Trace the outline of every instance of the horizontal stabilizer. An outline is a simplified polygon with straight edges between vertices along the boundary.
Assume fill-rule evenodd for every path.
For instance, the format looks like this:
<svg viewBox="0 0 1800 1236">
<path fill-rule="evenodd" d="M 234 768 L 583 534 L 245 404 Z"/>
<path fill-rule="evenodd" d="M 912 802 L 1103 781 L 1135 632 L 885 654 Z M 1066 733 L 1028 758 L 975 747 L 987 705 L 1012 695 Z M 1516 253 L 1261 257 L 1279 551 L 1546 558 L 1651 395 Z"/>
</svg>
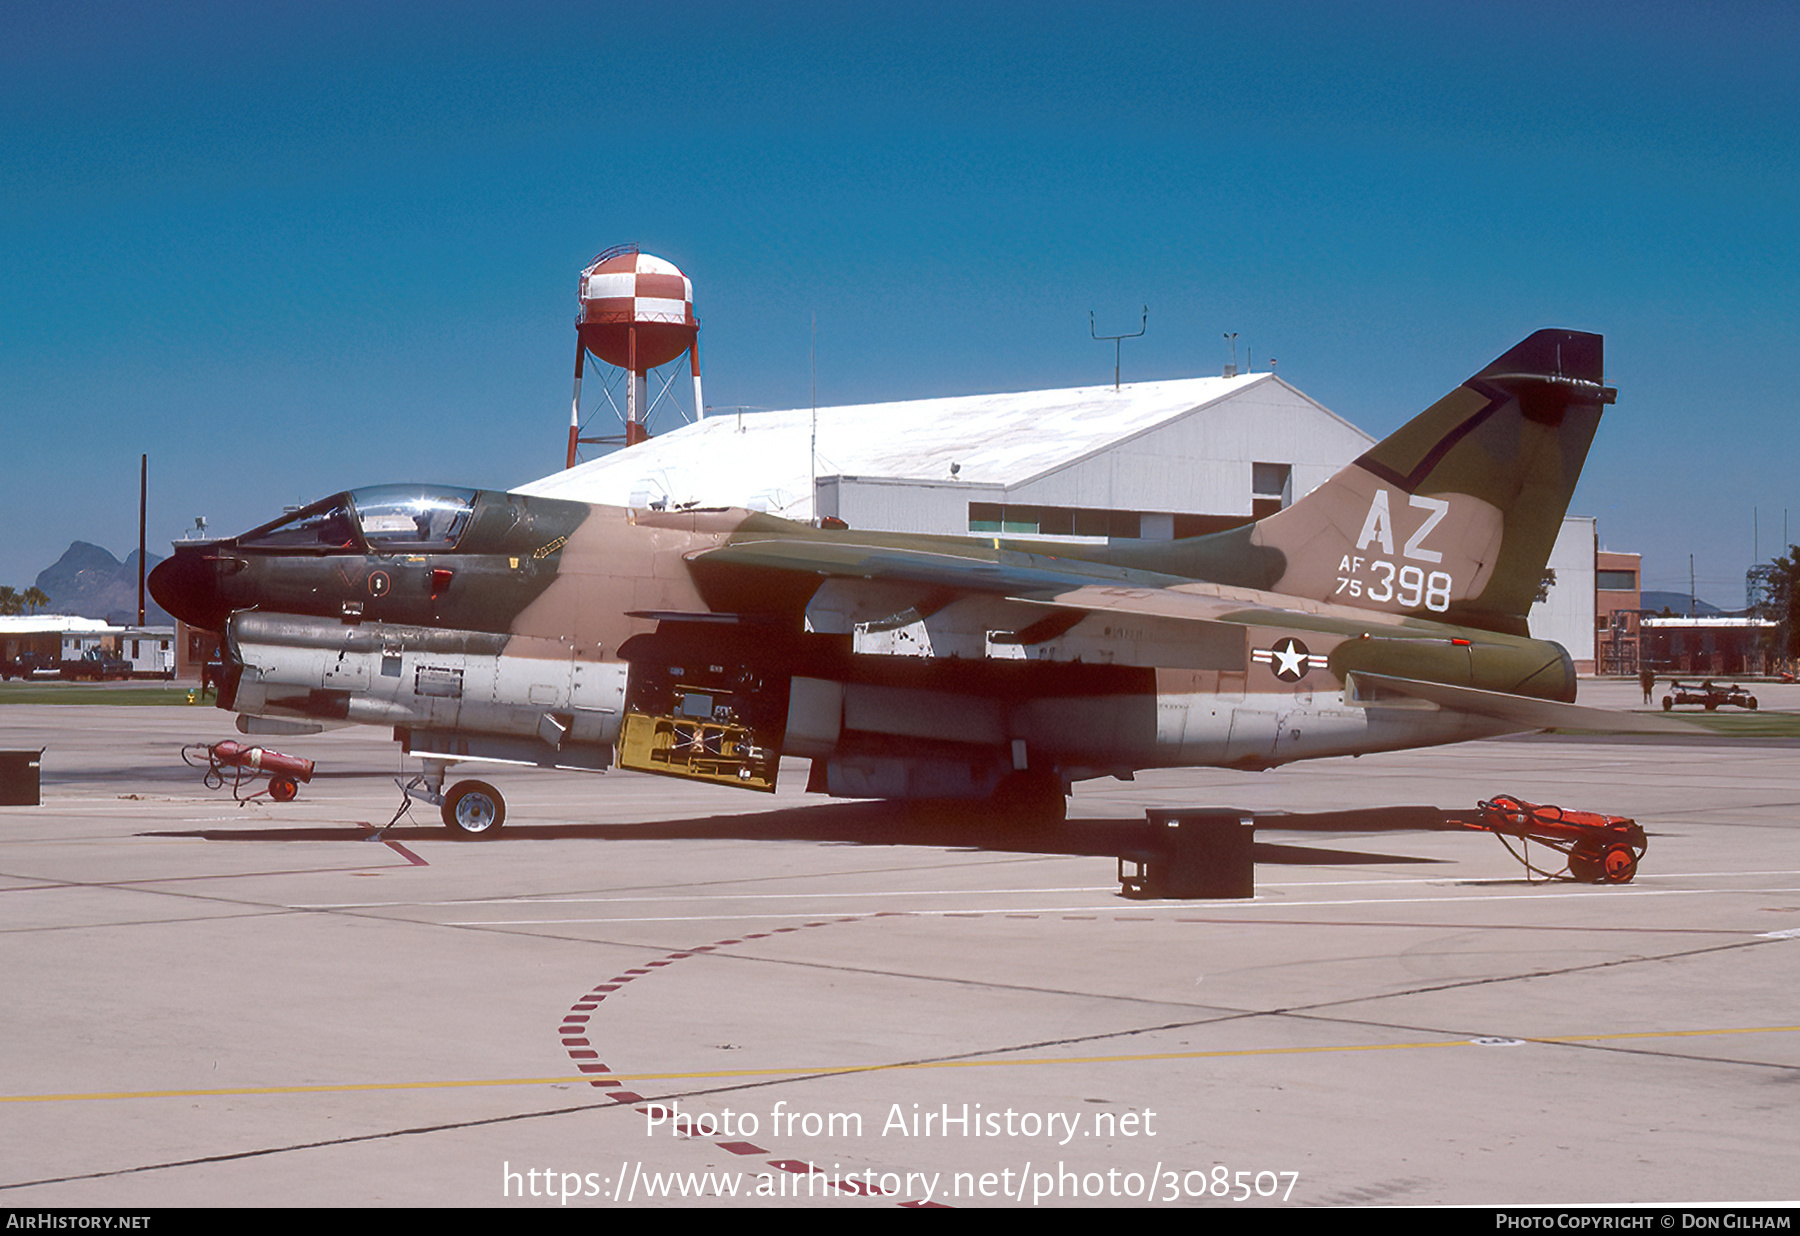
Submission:
<svg viewBox="0 0 1800 1236">
<path fill-rule="evenodd" d="M 342 728 L 348 722 L 330 722 L 314 720 L 296 720 L 240 713 L 236 723 L 238 730 L 247 735 L 273 735 L 288 736 L 316 734 L 328 729 Z"/>
<path fill-rule="evenodd" d="M 1479 689 L 1357 671 L 1347 676 L 1345 701 L 1365 708 L 1416 700 L 1433 704 L 1445 709 L 1504 721 L 1525 729 L 1568 729 L 1602 733 L 1695 736 L 1706 732 L 1686 722 L 1672 718 L 1594 708 Z"/>
</svg>

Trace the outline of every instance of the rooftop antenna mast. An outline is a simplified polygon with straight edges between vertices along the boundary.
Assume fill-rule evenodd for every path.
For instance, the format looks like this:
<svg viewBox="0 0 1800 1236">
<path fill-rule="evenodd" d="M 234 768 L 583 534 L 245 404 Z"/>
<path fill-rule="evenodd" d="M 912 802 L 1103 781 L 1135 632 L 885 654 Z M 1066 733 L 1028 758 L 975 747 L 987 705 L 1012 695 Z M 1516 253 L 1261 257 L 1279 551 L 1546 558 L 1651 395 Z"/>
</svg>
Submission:
<svg viewBox="0 0 1800 1236">
<path fill-rule="evenodd" d="M 1090 334 L 1096 341 L 1115 341 L 1115 391 L 1120 390 L 1120 352 L 1122 339 L 1141 337 L 1147 328 L 1147 304 L 1144 308 L 1140 329 L 1136 332 L 1118 335 L 1099 336 L 1096 331 L 1093 311 L 1090 311 Z"/>
</svg>

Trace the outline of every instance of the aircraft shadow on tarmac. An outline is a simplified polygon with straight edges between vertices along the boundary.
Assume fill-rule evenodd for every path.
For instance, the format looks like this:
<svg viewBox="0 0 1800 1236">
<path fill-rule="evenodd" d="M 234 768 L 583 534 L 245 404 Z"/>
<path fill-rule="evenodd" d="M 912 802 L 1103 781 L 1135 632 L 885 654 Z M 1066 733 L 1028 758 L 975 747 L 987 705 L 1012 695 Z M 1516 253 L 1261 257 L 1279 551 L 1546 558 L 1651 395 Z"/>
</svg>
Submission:
<svg viewBox="0 0 1800 1236">
<path fill-rule="evenodd" d="M 827 803 L 741 815 L 720 815 L 634 824 L 509 824 L 495 841 L 759 840 L 798 841 L 871 846 L 897 845 L 1066 856 L 1112 856 L 1161 848 L 1159 832 L 1143 819 L 1075 819 L 1062 824 L 1026 826 L 985 818 L 981 809 L 912 808 L 884 802 Z M 1458 829 L 1436 808 L 1401 807 L 1336 812 L 1258 816 L 1259 829 L 1360 833 Z M 334 841 L 376 838 L 372 821 L 333 826 L 221 828 L 147 832 L 139 836 L 197 838 L 212 841 Z M 1253 846 L 1253 862 L 1272 865 L 1332 865 L 1377 863 L 1439 863 L 1440 859 L 1258 841 Z M 402 842 L 444 840 L 450 835 L 442 826 L 409 819 L 378 834 L 381 840 Z"/>
</svg>

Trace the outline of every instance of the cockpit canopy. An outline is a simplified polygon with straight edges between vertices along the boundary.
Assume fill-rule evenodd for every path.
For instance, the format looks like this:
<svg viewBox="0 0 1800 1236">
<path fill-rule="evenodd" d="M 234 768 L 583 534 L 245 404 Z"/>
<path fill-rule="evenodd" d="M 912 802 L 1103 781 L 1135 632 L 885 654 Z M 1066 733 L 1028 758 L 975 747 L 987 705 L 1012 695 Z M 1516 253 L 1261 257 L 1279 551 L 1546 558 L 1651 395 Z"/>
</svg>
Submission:
<svg viewBox="0 0 1800 1236">
<path fill-rule="evenodd" d="M 236 538 L 246 548 L 324 552 L 442 552 L 454 549 L 472 519 L 477 490 L 426 484 L 396 484 L 368 487 L 327 498 Z"/>
</svg>

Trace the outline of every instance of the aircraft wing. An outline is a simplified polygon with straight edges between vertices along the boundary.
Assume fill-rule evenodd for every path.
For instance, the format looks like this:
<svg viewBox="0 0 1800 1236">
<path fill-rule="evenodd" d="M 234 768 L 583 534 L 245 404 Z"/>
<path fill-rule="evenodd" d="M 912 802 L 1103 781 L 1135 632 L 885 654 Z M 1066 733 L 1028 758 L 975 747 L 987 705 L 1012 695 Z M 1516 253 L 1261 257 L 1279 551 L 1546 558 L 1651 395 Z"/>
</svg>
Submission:
<svg viewBox="0 0 1800 1236">
<path fill-rule="evenodd" d="M 1485 632 L 1469 632 L 1473 639 L 1452 640 L 1461 630 L 1422 620 L 1315 600 L 971 543 L 968 550 L 981 556 L 903 546 L 771 538 L 702 551 L 696 560 L 884 584 L 907 584 L 1043 605 L 1047 617 L 1019 632 L 1015 642 L 1028 644 L 1063 633 L 1085 614 L 1121 614 L 1152 621 L 1164 645 L 1234 628 L 1271 627 L 1352 641 L 1372 633 L 1380 650 L 1376 664 L 1426 666 L 1456 643 L 1482 645 L 1478 653 L 1518 641 Z M 1695 735 L 1697 728 L 1676 719 L 1580 706 L 1550 699 L 1356 668 L 1366 654 L 1354 654 L 1345 669 L 1346 702 L 1354 706 L 1439 709 L 1503 721 L 1522 730 L 1568 729 L 1617 734 Z M 1516 676 L 1501 674 L 1508 683 L 1528 678 L 1535 666 L 1526 664 Z M 1452 653 L 1452 662 L 1467 672 L 1467 653 Z"/>
<path fill-rule="evenodd" d="M 781 570 L 830 577 L 909 583 L 1026 599 L 1047 599 L 1056 594 L 1107 582 L 1154 589 L 1188 581 L 1183 577 L 994 547 L 971 541 L 968 553 L 854 542 L 770 539 L 738 542 L 692 555 L 693 562 Z"/>
<path fill-rule="evenodd" d="M 1420 624 L 1399 616 L 1101 563 L 970 543 L 967 553 L 838 541 L 768 539 L 729 544 L 692 555 L 693 562 L 765 569 L 887 584 L 907 584 L 1034 603 L 1065 611 L 1106 612 L 1183 623 L 1282 626 L 1350 636 L 1372 629 L 1387 632 Z"/>
</svg>

